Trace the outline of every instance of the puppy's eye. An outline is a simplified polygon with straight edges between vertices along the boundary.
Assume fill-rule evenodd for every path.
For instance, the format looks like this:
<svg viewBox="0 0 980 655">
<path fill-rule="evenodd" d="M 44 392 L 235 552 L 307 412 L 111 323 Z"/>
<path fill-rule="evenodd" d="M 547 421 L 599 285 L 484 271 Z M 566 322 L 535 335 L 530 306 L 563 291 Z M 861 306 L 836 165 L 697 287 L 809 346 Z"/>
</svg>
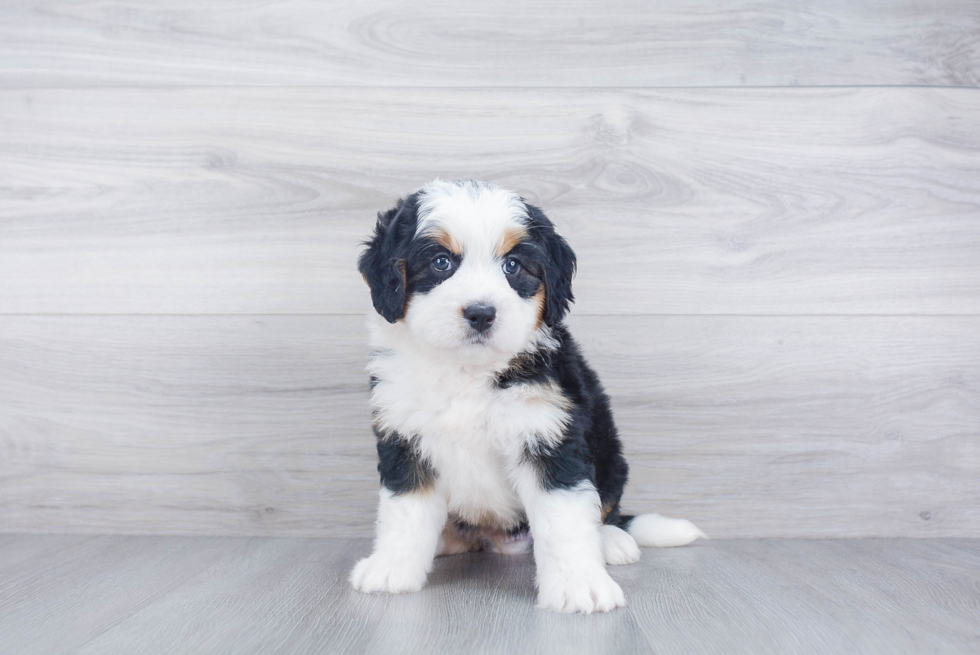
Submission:
<svg viewBox="0 0 980 655">
<path fill-rule="evenodd" d="M 520 263 L 516 259 L 511 257 L 506 260 L 503 265 L 503 269 L 506 275 L 511 275 L 516 274 L 520 268 Z"/>
<path fill-rule="evenodd" d="M 452 262 L 450 258 L 444 255 L 440 255 L 442 256 L 437 257 L 432 261 L 431 265 L 433 269 L 439 272 L 445 272 L 449 271 L 452 267 Z"/>
</svg>

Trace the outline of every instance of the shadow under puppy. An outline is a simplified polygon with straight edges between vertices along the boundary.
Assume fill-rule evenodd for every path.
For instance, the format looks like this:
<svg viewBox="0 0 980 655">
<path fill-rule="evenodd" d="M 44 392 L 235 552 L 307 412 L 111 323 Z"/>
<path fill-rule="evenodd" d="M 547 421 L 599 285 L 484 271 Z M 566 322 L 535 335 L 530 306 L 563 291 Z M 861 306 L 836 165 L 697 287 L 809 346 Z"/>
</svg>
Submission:
<svg viewBox="0 0 980 655">
<path fill-rule="evenodd" d="M 539 607 L 566 612 L 608 611 L 626 604 L 623 592 L 606 571 L 606 564 L 628 564 L 640 559 L 639 546 L 677 546 L 705 536 L 688 521 L 647 514 L 634 517 L 621 514 L 619 504 L 628 473 L 606 394 L 562 322 L 572 298 L 571 282 L 576 266 L 575 254 L 542 212 L 513 193 L 481 182 L 435 180 L 378 215 L 375 232 L 358 261 L 377 313 L 369 317 L 371 389 L 381 482 L 376 538 L 372 554 L 355 565 L 349 581 L 362 592 L 404 592 L 422 589 L 436 556 L 488 548 L 509 554 L 534 548 Z"/>
</svg>

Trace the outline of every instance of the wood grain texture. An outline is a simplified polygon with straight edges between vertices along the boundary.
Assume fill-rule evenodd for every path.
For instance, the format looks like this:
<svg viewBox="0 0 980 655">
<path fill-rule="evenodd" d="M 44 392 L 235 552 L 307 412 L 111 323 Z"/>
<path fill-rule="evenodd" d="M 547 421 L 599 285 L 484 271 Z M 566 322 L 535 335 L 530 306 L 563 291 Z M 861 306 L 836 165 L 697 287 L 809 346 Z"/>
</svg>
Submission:
<svg viewBox="0 0 980 655">
<path fill-rule="evenodd" d="M 634 470 L 625 508 L 687 516 L 717 536 L 980 536 L 980 11 L 975 0 L 876 0 L 793 3 L 776 0 L 450 2 L 268 0 L 261 3 L 19 0 L 0 5 L 0 531 L 368 536 L 377 486 L 366 396 L 362 319 L 369 299 L 353 261 L 377 211 L 433 177 L 480 177 L 517 190 L 552 216 L 580 256 L 573 326 L 609 387 Z M 960 604 L 941 620 L 928 601 L 950 595 L 945 580 L 884 586 L 868 607 L 838 600 L 860 596 L 861 570 L 810 569 L 806 556 L 776 549 L 783 578 L 766 577 L 740 554 L 712 574 L 731 578 L 719 630 L 700 632 L 717 653 L 733 633 L 770 651 L 841 651 L 841 635 L 808 616 L 815 596 L 836 616 L 858 616 L 868 632 L 845 632 L 849 646 L 945 652 L 966 641 Z M 230 589 L 245 583 L 262 602 L 230 608 L 267 626 L 254 643 L 279 639 L 313 651 L 322 626 L 317 611 L 340 612 L 343 630 L 329 632 L 343 648 L 397 652 L 406 632 L 436 652 L 445 641 L 421 630 L 434 607 L 351 606 L 346 597 L 306 590 L 282 607 L 251 569 L 214 540 L 212 550 L 174 552 L 188 576 L 213 571 Z M 36 556 L 81 566 L 21 581 L 63 600 L 20 607 L 15 623 L 48 627 L 97 592 L 113 573 L 87 561 L 102 547 L 119 559 L 125 584 L 138 584 L 158 547 L 80 537 L 43 543 L 0 536 L 0 577 Z M 597 623 L 571 637 L 593 650 L 678 652 L 687 628 L 674 633 L 661 625 Z M 87 629 L 53 648 L 106 650 L 98 637 L 174 590 L 153 582 L 92 612 Z M 516 621 L 544 650 L 556 643 L 531 612 L 494 615 L 482 640 L 524 648 L 506 628 Z M 290 564 L 303 555 L 294 542 L 247 542 L 293 590 L 305 582 Z M 142 646 L 169 643 L 152 612 L 116 634 Z M 229 611 L 220 590 L 178 634 L 196 635 L 196 625 L 227 626 Z M 889 599 L 915 594 L 915 616 L 900 635 L 875 614 L 902 615 Z M 674 600 L 681 610 L 714 617 L 697 585 Z M 753 622 L 754 594 L 771 582 L 773 621 Z M 889 576 L 900 577 L 905 555 L 864 549 Z M 221 650 L 235 635 L 215 629 L 202 650 Z M 821 579 L 802 600 L 783 585 L 806 585 L 809 574 Z M 944 643 L 930 627 L 934 618 L 954 639 Z M 156 606 L 180 613 L 187 597 Z"/>
<path fill-rule="evenodd" d="M 166 534 L 370 536 L 378 488 L 364 365 L 362 318 L 345 316 L 191 317 L 7 317 L 0 319 L 0 523 L 2 531 Z M 980 536 L 980 317 L 573 317 L 571 326 L 609 391 L 633 472 L 623 500 L 626 511 L 657 511 L 692 519 L 713 537 L 796 536 Z"/>
<path fill-rule="evenodd" d="M 980 540 L 714 540 L 679 549 L 645 550 L 638 564 L 609 568 L 626 593 L 628 607 L 606 615 L 562 615 L 533 609 L 533 563 L 529 555 L 511 557 L 482 553 L 439 558 L 426 588 L 417 593 L 392 596 L 358 594 L 345 581 L 354 562 L 371 548 L 368 540 L 323 539 L 106 537 L 80 542 L 74 537 L 11 535 L 0 543 L 0 557 L 32 547 L 39 554 L 0 574 L 0 631 L 4 636 L 4 652 L 13 655 L 145 653 L 358 653 L 394 655 L 405 653 L 661 653 L 675 655 L 698 653 L 815 654 L 855 652 L 894 655 L 925 653 L 975 653 L 980 641 Z"/>
<path fill-rule="evenodd" d="M 977 85 L 980 80 L 980 13 L 972 0 L 836 1 L 807 4 L 762 0 L 686 0 L 607 2 L 566 1 L 420 2 L 373 0 L 354 3 L 281 0 L 260 3 L 171 1 L 165 5 L 137 0 L 107 1 L 21 0 L 0 7 L 0 85 L 10 87 L 224 85 L 479 86 L 650 86 Z"/>
<path fill-rule="evenodd" d="M 578 311 L 583 314 L 980 314 L 980 89 L 603 90 L 281 89 L 41 90 L 0 92 L 0 313 L 296 313 L 360 314 L 368 309 L 366 289 L 354 266 L 358 245 L 371 228 L 374 214 L 432 177 L 482 177 L 515 189 L 550 213 L 579 254 Z"/>
<path fill-rule="evenodd" d="M 33 545 L 34 555 L 0 572 L 0 634 L 4 635 L 3 650 L 8 653 L 23 649 L 37 649 L 32 652 L 75 652 L 87 641 L 85 629 L 100 634 L 131 614 L 179 589 L 182 584 L 208 568 L 225 556 L 247 557 L 248 540 L 220 539 L 146 540 L 94 537 L 80 542 L 77 538 L 59 536 L 46 539 L 19 538 L 14 543 L 15 551 Z M 65 629 L 71 622 L 76 629 Z"/>
</svg>

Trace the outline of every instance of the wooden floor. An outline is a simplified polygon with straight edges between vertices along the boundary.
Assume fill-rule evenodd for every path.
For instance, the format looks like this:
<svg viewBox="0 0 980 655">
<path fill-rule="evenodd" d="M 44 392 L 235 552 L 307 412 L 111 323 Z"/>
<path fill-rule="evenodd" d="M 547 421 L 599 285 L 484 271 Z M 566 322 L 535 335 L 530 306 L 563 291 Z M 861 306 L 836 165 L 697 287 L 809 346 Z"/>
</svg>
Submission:
<svg viewBox="0 0 980 655">
<path fill-rule="evenodd" d="M 425 591 L 401 596 L 369 596 L 350 591 L 345 578 L 353 563 L 370 548 L 368 539 L 0 535 L 0 632 L 3 654 L 114 653 L 382 653 L 756 653 L 980 653 L 980 540 L 956 539 L 790 540 L 714 540 L 679 549 L 645 550 L 640 564 L 610 569 L 625 591 L 630 606 L 607 615 L 560 615 L 533 609 L 533 565 L 529 556 L 510 557 L 480 553 L 439 559 Z"/>
</svg>

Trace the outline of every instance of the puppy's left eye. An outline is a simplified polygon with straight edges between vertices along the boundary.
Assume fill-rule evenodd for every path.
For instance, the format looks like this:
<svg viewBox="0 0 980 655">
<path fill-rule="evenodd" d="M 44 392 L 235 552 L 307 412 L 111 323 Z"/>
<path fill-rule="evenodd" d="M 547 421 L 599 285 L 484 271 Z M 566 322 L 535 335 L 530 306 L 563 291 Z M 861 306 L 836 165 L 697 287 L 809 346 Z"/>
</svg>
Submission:
<svg viewBox="0 0 980 655">
<path fill-rule="evenodd" d="M 506 275 L 511 275 L 516 274 L 520 268 L 520 263 L 516 259 L 511 257 L 506 260 L 503 265 L 503 269 Z"/>
<path fill-rule="evenodd" d="M 452 267 L 452 262 L 449 257 L 442 255 L 437 257 L 433 260 L 431 264 L 432 268 L 439 272 L 445 272 L 449 271 Z"/>
</svg>

